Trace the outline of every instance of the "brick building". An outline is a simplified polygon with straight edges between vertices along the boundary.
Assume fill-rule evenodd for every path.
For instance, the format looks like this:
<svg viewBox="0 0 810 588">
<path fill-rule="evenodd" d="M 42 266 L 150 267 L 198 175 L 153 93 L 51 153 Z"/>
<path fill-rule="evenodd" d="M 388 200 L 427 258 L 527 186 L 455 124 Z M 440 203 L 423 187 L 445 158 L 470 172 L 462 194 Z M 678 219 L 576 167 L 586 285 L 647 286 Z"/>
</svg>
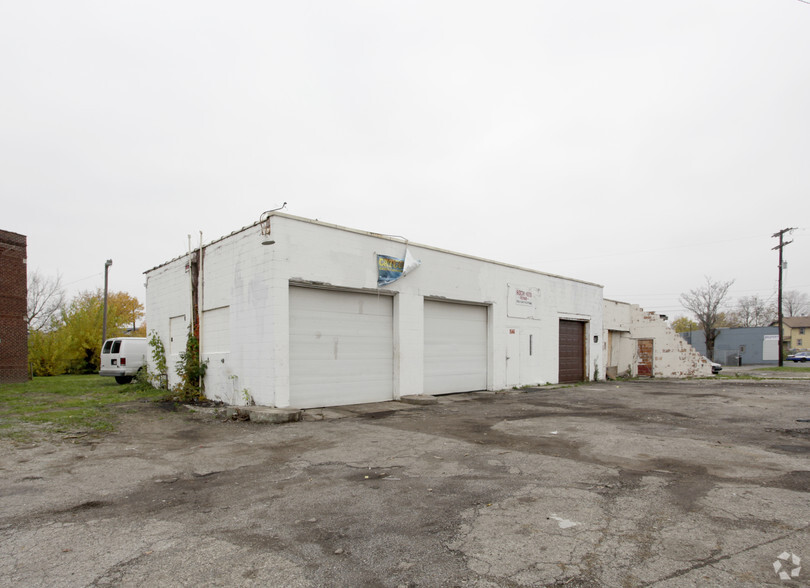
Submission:
<svg viewBox="0 0 810 588">
<path fill-rule="evenodd" d="M 27 358 L 28 353 L 26 316 L 27 310 L 27 301 L 26 236 L 0 229 L 0 383 L 25 381 L 28 377 Z"/>
</svg>

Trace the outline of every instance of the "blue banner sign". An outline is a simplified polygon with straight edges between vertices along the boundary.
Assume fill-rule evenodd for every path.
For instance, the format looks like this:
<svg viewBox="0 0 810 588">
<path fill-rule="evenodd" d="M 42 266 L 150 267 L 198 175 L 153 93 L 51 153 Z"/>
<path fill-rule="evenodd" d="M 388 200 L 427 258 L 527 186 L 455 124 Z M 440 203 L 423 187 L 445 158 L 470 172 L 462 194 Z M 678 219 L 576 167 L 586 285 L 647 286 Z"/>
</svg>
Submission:
<svg viewBox="0 0 810 588">
<path fill-rule="evenodd" d="M 402 276 L 405 260 L 383 255 L 377 255 L 378 277 L 378 287 L 386 285 L 391 283 L 398 279 Z"/>
</svg>

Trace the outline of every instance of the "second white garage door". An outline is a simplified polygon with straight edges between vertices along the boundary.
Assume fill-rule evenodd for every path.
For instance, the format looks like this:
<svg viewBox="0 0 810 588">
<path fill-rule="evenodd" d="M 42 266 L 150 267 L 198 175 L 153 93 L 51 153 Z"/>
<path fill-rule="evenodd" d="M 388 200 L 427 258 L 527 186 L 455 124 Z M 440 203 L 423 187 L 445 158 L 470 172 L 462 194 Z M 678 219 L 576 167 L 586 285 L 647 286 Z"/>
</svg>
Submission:
<svg viewBox="0 0 810 588">
<path fill-rule="evenodd" d="M 483 390 L 487 388 L 487 307 L 426 300 L 424 307 L 424 334 L 425 338 L 424 351 L 424 393 L 429 394 L 439 394 Z"/>
<path fill-rule="evenodd" d="M 393 399 L 393 306 L 391 296 L 290 287 L 290 404 L 295 407 L 306 408 L 384 401 Z"/>
</svg>

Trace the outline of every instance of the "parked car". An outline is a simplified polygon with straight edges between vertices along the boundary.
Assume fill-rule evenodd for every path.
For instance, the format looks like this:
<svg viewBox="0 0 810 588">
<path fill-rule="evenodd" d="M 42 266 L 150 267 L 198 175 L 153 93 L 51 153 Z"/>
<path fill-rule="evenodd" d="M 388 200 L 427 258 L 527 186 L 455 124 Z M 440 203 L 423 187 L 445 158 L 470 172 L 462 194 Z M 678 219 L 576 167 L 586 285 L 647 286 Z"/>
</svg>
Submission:
<svg viewBox="0 0 810 588">
<path fill-rule="evenodd" d="M 146 369 L 146 356 L 148 343 L 146 338 L 131 337 L 107 339 L 102 347 L 99 376 L 113 376 L 118 384 L 125 384 L 130 383 L 141 368 Z"/>
<path fill-rule="evenodd" d="M 718 374 L 722 369 L 722 365 L 718 363 L 711 360 L 704 356 L 704 359 L 711 365 L 712 373 L 714 374 Z"/>
<path fill-rule="evenodd" d="M 788 355 L 785 359 L 789 361 L 798 362 L 803 362 L 810 361 L 810 352 L 802 351 L 803 352 L 798 352 Z"/>
</svg>

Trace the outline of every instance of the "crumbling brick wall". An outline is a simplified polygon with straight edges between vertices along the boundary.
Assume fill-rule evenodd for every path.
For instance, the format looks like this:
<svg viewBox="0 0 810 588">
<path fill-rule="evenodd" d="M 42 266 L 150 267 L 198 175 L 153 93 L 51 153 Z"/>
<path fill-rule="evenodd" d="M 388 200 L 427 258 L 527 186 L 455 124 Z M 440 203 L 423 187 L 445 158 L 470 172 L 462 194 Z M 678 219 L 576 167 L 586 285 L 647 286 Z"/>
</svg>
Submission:
<svg viewBox="0 0 810 588">
<path fill-rule="evenodd" d="M 680 378 L 712 376 L 710 363 L 678 334 L 671 327 L 666 321 L 654 312 L 647 312 L 636 305 L 631 305 L 633 320 L 631 332 L 634 339 L 654 339 L 653 372 L 654 377 Z"/>
<path fill-rule="evenodd" d="M 28 379 L 28 349 L 26 311 L 27 313 L 27 271 L 26 267 L 27 245 L 26 236 L 0 229 L 0 383 L 24 381 Z"/>
</svg>

